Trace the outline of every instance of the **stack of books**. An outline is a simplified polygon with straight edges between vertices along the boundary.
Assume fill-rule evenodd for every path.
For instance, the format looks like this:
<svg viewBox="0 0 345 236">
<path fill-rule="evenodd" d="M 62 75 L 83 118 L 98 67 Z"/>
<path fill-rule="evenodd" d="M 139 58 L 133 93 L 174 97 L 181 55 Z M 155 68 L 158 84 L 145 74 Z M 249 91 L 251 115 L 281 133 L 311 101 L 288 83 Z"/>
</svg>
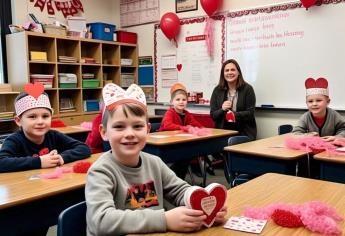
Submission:
<svg viewBox="0 0 345 236">
<path fill-rule="evenodd" d="M 77 58 L 68 56 L 58 56 L 58 58 L 59 62 L 66 63 L 77 63 Z"/>
<path fill-rule="evenodd" d="M 3 121 L 8 120 L 12 120 L 14 116 L 14 112 L 0 112 L 0 120 Z"/>
<path fill-rule="evenodd" d="M 93 58 L 86 57 L 82 57 L 81 59 L 81 63 L 90 64 L 98 64 L 98 62 L 95 62 L 97 61 Z"/>
<path fill-rule="evenodd" d="M 83 73 L 82 76 L 83 79 L 94 79 L 95 77 L 96 76 L 92 73 Z"/>
</svg>

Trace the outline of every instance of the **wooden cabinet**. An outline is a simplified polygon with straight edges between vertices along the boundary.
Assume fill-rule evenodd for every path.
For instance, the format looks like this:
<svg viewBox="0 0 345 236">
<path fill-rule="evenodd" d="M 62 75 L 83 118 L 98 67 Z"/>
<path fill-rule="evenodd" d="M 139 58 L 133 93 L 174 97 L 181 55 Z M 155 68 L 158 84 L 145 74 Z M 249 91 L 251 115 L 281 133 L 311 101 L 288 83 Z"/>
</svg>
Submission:
<svg viewBox="0 0 345 236">
<path fill-rule="evenodd" d="M 53 76 L 52 84 L 45 89 L 49 96 L 54 112 L 54 117 L 82 116 L 99 113 L 97 110 L 87 111 L 87 107 L 85 101 L 100 101 L 102 98 L 102 88 L 105 83 L 112 82 L 124 87 L 127 87 L 131 83 L 137 83 L 138 79 L 138 49 L 136 44 L 130 44 L 108 41 L 95 40 L 91 39 L 70 38 L 31 32 L 23 32 L 19 33 L 6 35 L 7 49 L 8 73 L 9 81 L 15 90 L 22 91 L 24 84 L 30 81 L 30 75 L 39 75 L 43 74 Z M 62 74 L 72 75 L 76 77 L 76 84 L 69 86 L 61 82 L 60 78 Z M 42 57 L 38 57 L 31 56 L 32 52 L 43 52 Z M 65 109 L 69 104 L 71 109 Z"/>
</svg>

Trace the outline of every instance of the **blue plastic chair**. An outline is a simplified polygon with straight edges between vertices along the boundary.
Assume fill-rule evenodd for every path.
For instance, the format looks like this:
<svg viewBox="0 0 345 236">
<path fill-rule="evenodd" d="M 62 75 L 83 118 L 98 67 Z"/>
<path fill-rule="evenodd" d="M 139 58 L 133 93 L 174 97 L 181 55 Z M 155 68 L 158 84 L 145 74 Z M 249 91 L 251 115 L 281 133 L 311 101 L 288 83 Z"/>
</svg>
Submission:
<svg viewBox="0 0 345 236">
<path fill-rule="evenodd" d="M 166 113 L 167 109 L 163 109 L 158 108 L 154 109 L 154 111 L 155 115 L 164 115 Z"/>
<path fill-rule="evenodd" d="M 154 132 L 158 131 L 158 130 L 160 127 L 161 123 L 157 123 L 159 122 L 155 123 L 151 123 L 151 127 L 150 131 L 151 133 Z"/>
<path fill-rule="evenodd" d="M 283 124 L 285 125 L 280 125 L 278 128 L 278 134 L 280 135 L 292 132 L 293 128 L 293 126 L 289 124 Z"/>
<path fill-rule="evenodd" d="M 86 234 L 86 229 L 87 225 L 86 220 L 86 211 L 87 209 L 85 200 L 68 208 L 61 212 L 58 218 L 57 235 L 58 236 L 85 236 Z"/>
<path fill-rule="evenodd" d="M 250 175 L 246 174 L 237 174 L 231 173 L 230 169 L 231 161 L 231 156 L 229 152 L 227 156 L 225 159 L 224 173 L 227 181 L 230 185 L 232 187 L 236 186 L 245 182 L 246 182 L 252 178 Z M 228 139 L 228 144 L 229 146 L 243 143 L 251 141 L 250 140 L 248 136 L 233 136 Z"/>
</svg>

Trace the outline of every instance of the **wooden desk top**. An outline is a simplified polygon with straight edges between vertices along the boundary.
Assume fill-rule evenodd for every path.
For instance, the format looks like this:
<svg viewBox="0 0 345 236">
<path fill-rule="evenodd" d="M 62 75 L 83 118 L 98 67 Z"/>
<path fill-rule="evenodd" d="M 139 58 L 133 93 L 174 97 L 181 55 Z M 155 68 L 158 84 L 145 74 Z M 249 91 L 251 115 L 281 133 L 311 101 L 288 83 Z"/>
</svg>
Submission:
<svg viewBox="0 0 345 236">
<path fill-rule="evenodd" d="M 254 155 L 258 155 L 270 158 L 286 160 L 287 159 L 292 160 L 300 158 L 308 153 L 306 151 L 287 149 L 284 144 L 285 138 L 292 134 L 287 134 L 283 135 L 280 135 L 254 141 L 236 145 L 228 146 L 224 148 L 225 151 L 229 151 L 246 154 Z"/>
<path fill-rule="evenodd" d="M 65 126 L 67 127 L 63 127 L 51 128 L 52 129 L 58 131 L 64 134 L 69 134 L 82 133 L 89 132 L 92 130 L 90 129 L 84 128 L 80 126 Z"/>
<path fill-rule="evenodd" d="M 49 173 L 53 172 L 56 168 L 50 168 L 48 169 L 38 169 L 18 172 L 4 173 L 0 173 L 0 209 L 2 209 L 17 205 L 23 203 L 39 199 L 56 194 L 67 191 L 79 188 L 85 186 L 85 180 L 86 174 L 73 173 L 69 173 L 63 174 L 63 177 L 58 179 L 45 179 L 29 180 L 31 176 L 33 176 L 45 173 Z M 97 153 L 99 154 L 94 154 L 89 158 L 84 160 L 93 162 L 103 153 Z M 71 162 L 63 166 L 66 167 L 70 167 L 75 163 Z"/>
<path fill-rule="evenodd" d="M 155 145 L 159 146 L 175 144 L 207 139 L 211 138 L 215 138 L 227 136 L 232 136 L 237 134 L 239 132 L 231 130 L 215 129 L 208 129 L 212 132 L 211 133 L 203 136 L 198 136 L 189 134 L 182 131 L 181 130 L 177 131 L 165 131 L 150 133 L 147 139 L 147 144 Z"/>
<path fill-rule="evenodd" d="M 318 160 L 330 162 L 345 164 L 345 153 L 342 155 L 333 154 L 329 154 L 329 153 L 325 151 L 315 155 L 314 156 L 315 159 Z"/>
<path fill-rule="evenodd" d="M 336 183 L 290 176 L 278 174 L 268 173 L 248 182 L 231 189 L 228 192 L 228 198 L 226 203 L 228 207 L 228 213 L 227 218 L 234 216 L 240 216 L 245 207 L 263 207 L 273 203 L 295 203 L 299 204 L 311 201 L 321 201 L 335 208 L 340 215 L 345 216 L 345 185 Z M 270 236 L 283 235 L 321 235 L 312 232 L 302 227 L 292 229 L 279 226 L 269 220 L 260 235 Z M 226 229 L 220 226 L 202 230 L 193 234 L 205 236 L 208 235 L 232 235 L 237 236 L 246 235 L 256 235 L 248 233 Z M 153 235 L 182 235 L 170 232 L 165 234 L 150 234 Z M 345 220 L 338 224 L 340 228 L 345 229 Z"/>
</svg>

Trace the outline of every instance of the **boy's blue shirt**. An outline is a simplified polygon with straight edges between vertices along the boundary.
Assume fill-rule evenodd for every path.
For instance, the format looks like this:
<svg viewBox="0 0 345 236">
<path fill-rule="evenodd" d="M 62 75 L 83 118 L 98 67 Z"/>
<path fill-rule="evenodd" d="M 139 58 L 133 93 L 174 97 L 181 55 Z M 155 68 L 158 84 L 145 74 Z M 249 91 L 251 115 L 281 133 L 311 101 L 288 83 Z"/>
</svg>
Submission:
<svg viewBox="0 0 345 236">
<path fill-rule="evenodd" d="M 39 156 L 46 154 L 55 149 L 62 157 L 65 163 L 67 163 L 89 157 L 91 154 L 90 150 L 87 145 L 81 142 L 59 132 L 58 131 L 50 130 L 46 133 L 42 144 L 36 144 L 27 139 L 23 131 L 19 130 L 8 137 L 3 144 L 0 151 L 0 172 L 8 172 L 28 170 L 41 168 L 41 162 Z"/>
</svg>

